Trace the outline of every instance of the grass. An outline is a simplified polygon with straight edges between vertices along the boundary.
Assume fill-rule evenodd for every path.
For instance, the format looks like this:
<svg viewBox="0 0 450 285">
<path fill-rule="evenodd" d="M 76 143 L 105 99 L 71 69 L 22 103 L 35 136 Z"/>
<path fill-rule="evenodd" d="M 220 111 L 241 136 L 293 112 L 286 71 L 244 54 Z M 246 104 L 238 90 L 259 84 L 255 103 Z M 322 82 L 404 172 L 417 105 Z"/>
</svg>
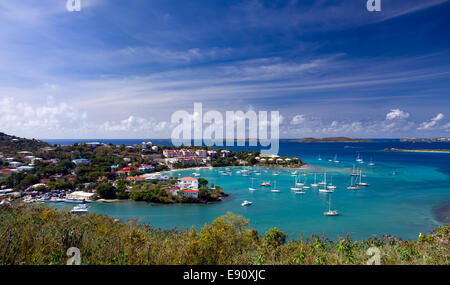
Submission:
<svg viewBox="0 0 450 285">
<path fill-rule="evenodd" d="M 43 205 L 39 206 L 20 205 L 0 208 L 0 264 L 42 264 L 49 265 L 66 263 L 68 258 L 66 252 L 69 247 L 80 248 L 82 264 L 148 265 L 177 264 L 234 264 L 238 265 L 319 264 L 366 264 L 370 256 L 365 253 L 370 247 L 377 246 L 381 253 L 381 264 L 450 264 L 450 227 L 446 226 L 438 228 L 430 235 L 420 235 L 416 241 L 407 241 L 388 236 L 358 241 L 354 241 L 348 236 L 334 241 L 318 236 L 287 241 L 286 235 L 274 227 L 262 236 L 254 229 L 248 228 L 248 220 L 230 213 L 216 219 L 199 230 L 179 231 L 154 229 L 135 220 L 124 223 L 107 216 L 91 213 L 84 216 L 73 215 L 66 210 L 55 210 Z"/>
</svg>

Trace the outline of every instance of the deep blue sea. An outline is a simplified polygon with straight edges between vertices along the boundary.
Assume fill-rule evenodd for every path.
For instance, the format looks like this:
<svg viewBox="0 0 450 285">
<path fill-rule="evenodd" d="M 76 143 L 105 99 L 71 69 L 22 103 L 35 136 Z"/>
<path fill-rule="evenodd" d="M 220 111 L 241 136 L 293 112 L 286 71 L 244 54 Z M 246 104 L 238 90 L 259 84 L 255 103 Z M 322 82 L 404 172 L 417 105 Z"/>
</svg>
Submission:
<svg viewBox="0 0 450 285">
<path fill-rule="evenodd" d="M 207 180 L 223 187 L 230 196 L 224 202 L 206 205 L 189 204 L 177 205 L 161 205 L 129 201 L 114 203 L 90 203 L 90 210 L 125 219 L 137 218 L 155 227 L 169 229 L 187 229 L 193 225 L 198 228 L 229 211 L 244 216 L 250 220 L 250 224 L 262 233 L 272 227 L 280 228 L 292 238 L 296 238 L 300 234 L 307 236 L 315 233 L 325 235 L 333 239 L 348 233 L 354 238 L 358 239 L 389 234 L 406 239 L 417 239 L 419 233 L 426 233 L 445 222 L 441 219 L 437 219 L 435 208 L 450 202 L 450 153 L 431 153 L 387 152 L 382 150 L 390 147 L 409 149 L 450 149 L 450 143 L 414 143 L 388 139 L 382 139 L 367 143 L 301 143 L 290 141 L 280 141 L 280 156 L 300 157 L 308 164 L 308 168 L 299 172 L 306 174 L 307 184 L 313 183 L 315 173 L 319 182 L 325 170 L 329 180 L 332 175 L 333 183 L 338 187 L 333 194 L 320 193 L 316 190 L 310 188 L 305 195 L 296 195 L 289 188 L 293 186 L 295 178 L 291 176 L 291 170 L 278 170 L 270 169 L 268 173 L 261 171 L 261 176 L 244 176 L 237 174 L 238 168 L 232 168 L 232 176 L 222 176 L 217 168 L 211 169 L 173 171 L 172 175 L 187 176 L 196 171 Z M 371 186 L 357 191 L 346 190 L 354 164 L 363 169 L 364 179 Z M 104 140 L 99 139 L 86 141 L 100 141 L 106 143 L 133 145 L 148 140 Z M 269 180 L 276 183 L 280 193 L 273 193 L 259 186 L 260 182 Z M 328 210 L 329 195 L 331 195 L 332 207 L 340 212 L 340 216 L 330 217 L 324 216 L 323 212 Z M 52 144 L 67 145 L 84 140 L 45 140 Z M 171 145 L 168 140 L 151 140 L 154 144 Z M 251 200 L 254 205 L 247 207 L 240 206 L 244 200 Z M 257 148 L 251 147 L 226 147 L 235 150 L 243 149 L 252 150 Z M 251 177 L 257 190 L 252 192 L 247 189 L 251 186 Z M 362 164 L 355 162 L 358 152 L 364 161 Z M 340 163 L 328 162 L 336 156 Z M 280 176 L 274 176 L 272 172 L 280 172 Z M 368 166 L 371 159 L 375 165 Z M 319 154 L 322 160 L 318 160 Z"/>
</svg>

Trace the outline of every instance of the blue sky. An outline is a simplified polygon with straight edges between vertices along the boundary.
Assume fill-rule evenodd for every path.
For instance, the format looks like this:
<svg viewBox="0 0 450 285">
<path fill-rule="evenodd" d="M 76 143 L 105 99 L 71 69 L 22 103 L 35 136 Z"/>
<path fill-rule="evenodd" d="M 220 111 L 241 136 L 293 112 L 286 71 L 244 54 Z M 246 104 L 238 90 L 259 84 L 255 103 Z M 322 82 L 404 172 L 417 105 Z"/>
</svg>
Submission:
<svg viewBox="0 0 450 285">
<path fill-rule="evenodd" d="M 366 8 L 366 0 L 338 1 L 157 1 L 81 0 L 81 12 L 67 12 L 65 0 L 21 1 L 5 0 L 0 3 L 0 131 L 27 137 L 48 138 L 168 138 L 171 132 L 170 115 L 178 110 L 192 111 L 194 102 L 202 102 L 205 110 L 231 111 L 244 110 L 279 110 L 282 117 L 280 136 L 284 138 L 337 136 L 366 137 L 417 137 L 450 136 L 450 0 L 409 1 L 381 0 L 383 11 L 369 13 Z"/>
</svg>

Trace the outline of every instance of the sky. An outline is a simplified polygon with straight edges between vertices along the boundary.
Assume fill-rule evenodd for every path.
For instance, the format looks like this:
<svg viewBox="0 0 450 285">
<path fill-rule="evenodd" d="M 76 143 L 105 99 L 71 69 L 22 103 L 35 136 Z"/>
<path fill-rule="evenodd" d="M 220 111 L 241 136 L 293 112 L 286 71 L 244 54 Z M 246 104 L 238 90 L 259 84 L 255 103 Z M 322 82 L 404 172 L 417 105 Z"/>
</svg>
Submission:
<svg viewBox="0 0 450 285">
<path fill-rule="evenodd" d="M 98 0 L 80 0 L 82 10 L 70 12 L 66 7 L 66 0 L 1 0 L 0 5 L 0 132 L 21 136 L 46 139 L 67 138 L 79 139 L 102 138 L 169 138 L 174 125 L 170 117 L 177 110 L 193 111 L 194 102 L 202 102 L 204 111 L 279 111 L 281 116 L 280 138 L 343 136 L 362 138 L 434 137 L 450 135 L 450 0 L 381 0 L 381 12 L 368 12 L 365 0 L 337 1 L 275 1 L 250 0 L 246 1 Z"/>
</svg>

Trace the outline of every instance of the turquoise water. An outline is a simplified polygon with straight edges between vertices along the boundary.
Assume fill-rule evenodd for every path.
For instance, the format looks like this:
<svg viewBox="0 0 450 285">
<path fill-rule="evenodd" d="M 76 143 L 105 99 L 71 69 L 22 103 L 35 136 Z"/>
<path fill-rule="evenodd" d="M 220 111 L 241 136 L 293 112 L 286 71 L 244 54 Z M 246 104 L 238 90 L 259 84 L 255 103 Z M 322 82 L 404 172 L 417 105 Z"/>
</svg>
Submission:
<svg viewBox="0 0 450 285">
<path fill-rule="evenodd" d="M 220 175 L 218 168 L 194 170 L 173 171 L 172 175 L 189 176 L 196 172 L 209 181 L 221 186 L 230 196 L 220 203 L 210 204 L 193 204 L 161 205 L 127 201 L 115 203 L 90 203 L 90 210 L 125 219 L 137 218 L 158 228 L 171 229 L 185 229 L 193 226 L 200 227 L 227 212 L 243 215 L 250 220 L 250 225 L 262 233 L 272 227 L 278 227 L 294 239 L 300 234 L 307 236 L 315 233 L 325 235 L 333 239 L 348 233 L 357 239 L 390 234 L 407 239 L 416 239 L 420 232 L 426 233 L 443 223 L 433 216 L 433 208 L 450 200 L 450 166 L 449 162 L 450 154 L 383 152 L 384 147 L 423 148 L 447 148 L 441 144 L 423 144 L 401 143 L 391 140 L 385 140 L 372 143 L 307 143 L 282 142 L 280 154 L 301 157 L 308 163 L 308 169 L 299 171 L 307 174 L 308 184 L 313 183 L 314 173 L 318 174 L 317 179 L 321 180 L 323 172 L 327 171 L 328 180 L 331 175 L 337 188 L 333 194 L 320 193 L 312 188 L 304 195 L 296 195 L 290 189 L 295 182 L 290 170 L 278 170 L 270 169 L 268 174 L 262 169 L 260 176 L 252 175 L 247 177 L 236 173 L 241 167 L 231 168 L 233 173 L 232 177 Z M 371 186 L 358 191 L 351 191 L 346 189 L 350 181 L 350 175 L 358 151 L 364 160 L 364 164 L 355 164 L 363 168 L 364 180 Z M 269 180 L 276 181 L 281 193 L 273 193 L 267 188 L 259 187 L 260 182 Z M 340 212 L 341 216 L 329 217 L 322 215 L 328 208 L 328 195 L 332 196 L 332 208 Z M 251 186 L 250 176 L 254 178 L 254 186 L 259 190 L 251 192 L 247 189 Z M 254 205 L 247 207 L 240 206 L 244 200 L 252 201 Z M 339 164 L 327 161 L 338 155 Z M 375 166 L 367 165 L 372 157 Z M 279 176 L 272 175 L 273 171 L 280 172 Z M 317 160 L 319 152 L 323 160 Z"/>
</svg>

